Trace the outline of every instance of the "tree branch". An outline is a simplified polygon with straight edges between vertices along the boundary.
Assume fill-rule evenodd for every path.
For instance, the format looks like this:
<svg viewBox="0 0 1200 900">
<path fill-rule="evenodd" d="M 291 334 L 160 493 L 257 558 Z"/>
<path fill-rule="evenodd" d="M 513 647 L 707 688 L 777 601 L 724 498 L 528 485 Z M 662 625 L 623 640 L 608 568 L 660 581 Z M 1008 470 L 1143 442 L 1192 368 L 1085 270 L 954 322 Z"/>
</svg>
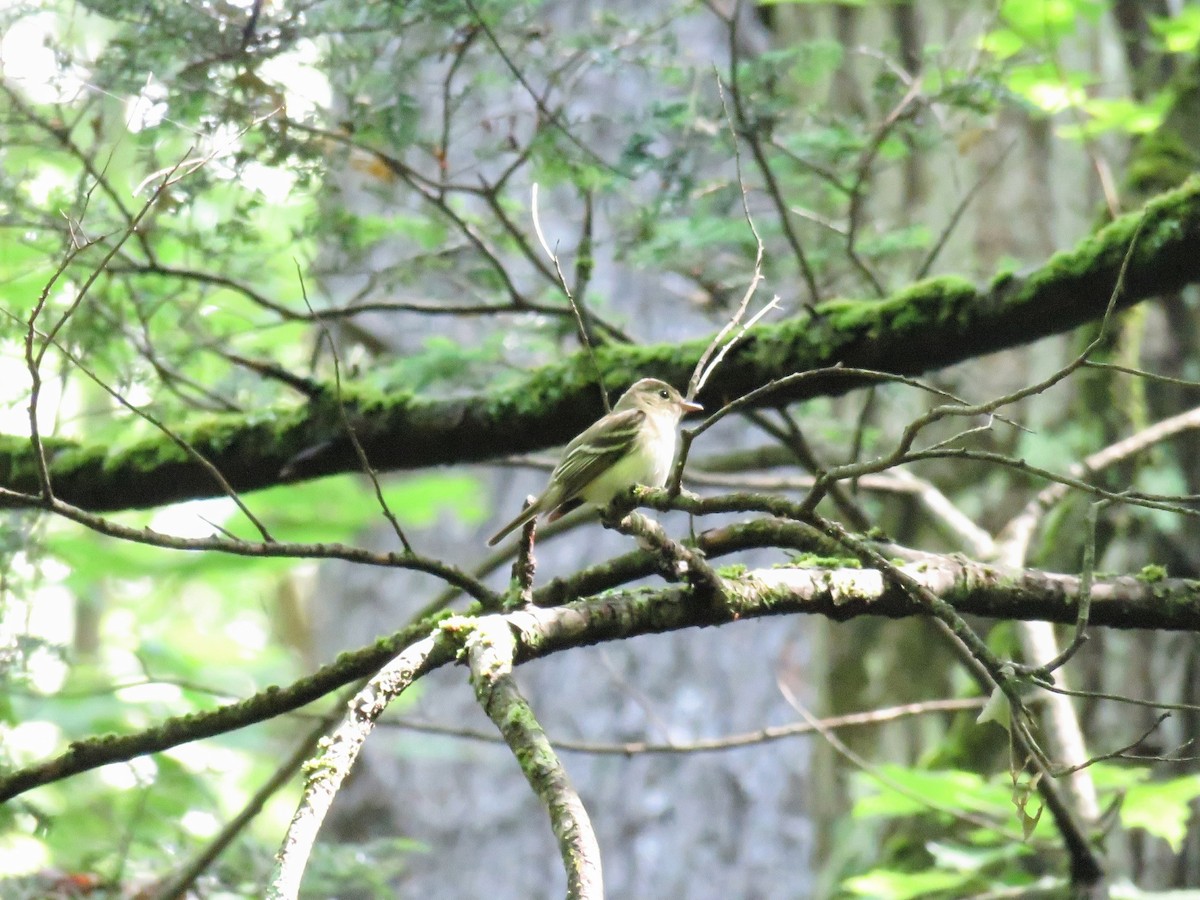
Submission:
<svg viewBox="0 0 1200 900">
<path fill-rule="evenodd" d="M 713 408 L 790 372 L 842 365 L 913 375 L 1066 330 L 1102 316 L 1139 221 L 1143 228 L 1127 269 L 1120 303 L 1129 305 L 1200 280 L 1200 179 L 1194 178 L 1178 189 L 1159 196 L 1142 211 L 1121 218 L 1027 276 L 1001 277 L 981 290 L 958 278 L 940 278 L 918 284 L 881 301 L 832 300 L 818 307 L 819 319 L 803 317 L 756 329 L 731 352 L 699 399 Z M 476 461 L 560 444 L 600 416 L 592 366 L 585 354 L 537 369 L 511 386 L 474 396 L 431 400 L 412 392 L 383 395 L 347 384 L 342 398 L 366 453 L 381 471 Z M 179 424 L 176 432 L 221 471 L 235 491 L 246 491 L 288 480 L 358 470 L 358 457 L 344 433 L 335 392 L 327 390 L 306 405 L 244 415 L 210 415 Z M 44 441 L 54 494 L 79 507 L 96 510 L 144 507 L 214 494 L 211 475 L 159 435 L 115 451 L 107 442 Z M 683 385 L 710 341 L 707 337 L 681 344 L 598 348 L 596 356 L 607 386 L 617 390 L 648 374 Z M 0 437 L 0 486 L 26 493 L 38 492 L 37 466 L 26 436 Z M 802 380 L 763 399 L 769 406 L 852 390 L 861 383 L 834 374 Z"/>
<path fill-rule="evenodd" d="M 786 567 L 756 570 L 722 578 L 723 603 L 698 603 L 690 584 L 617 592 L 549 608 L 530 607 L 508 614 L 519 632 L 518 662 L 589 644 L 776 615 L 819 614 L 840 622 L 866 614 L 894 618 L 928 615 L 928 608 L 873 569 Z M 240 728 L 294 710 L 374 671 L 439 626 L 426 620 L 365 648 L 340 656 L 337 662 L 292 685 L 267 691 L 215 710 L 169 719 L 157 727 L 137 733 L 75 741 L 63 755 L 0 776 L 0 803 L 36 787 L 89 770 Z M 917 560 L 897 568 L 963 615 L 1075 623 L 1081 581 L 1075 576 L 1028 570 L 1014 570 L 930 554 L 909 554 Z M 1097 578 L 1092 583 L 1090 621 L 1093 626 L 1200 632 L 1200 584 L 1190 579 L 1145 580 L 1132 576 Z M 553 602 L 571 589 L 602 590 L 615 579 L 598 572 L 590 582 L 556 580 L 535 593 L 535 602 Z M 762 528 L 763 521 L 728 528 L 721 531 Z M 628 568 L 629 579 L 646 574 L 641 565 Z M 650 554 L 630 554 L 646 563 Z"/>
<path fill-rule="evenodd" d="M 602 900 L 604 895 L 599 847 L 586 810 L 533 711 L 518 689 L 512 675 L 516 642 L 507 622 L 488 617 L 478 620 L 466 643 L 472 682 L 479 703 L 504 737 L 530 785 L 548 811 L 567 875 L 567 900 Z"/>
</svg>

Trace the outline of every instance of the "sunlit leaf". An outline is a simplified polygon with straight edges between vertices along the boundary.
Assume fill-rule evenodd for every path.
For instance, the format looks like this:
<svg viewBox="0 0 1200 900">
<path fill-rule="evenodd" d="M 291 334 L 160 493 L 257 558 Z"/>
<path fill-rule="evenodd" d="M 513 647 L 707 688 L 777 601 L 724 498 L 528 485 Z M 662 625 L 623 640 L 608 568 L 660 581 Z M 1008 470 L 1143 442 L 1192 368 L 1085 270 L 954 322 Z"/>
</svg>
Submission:
<svg viewBox="0 0 1200 900">
<path fill-rule="evenodd" d="M 987 703 L 977 717 L 977 724 L 983 724 L 989 722 L 995 722 L 1006 730 L 1011 730 L 1011 705 L 1007 696 L 1000 687 L 995 687 L 992 692 Z"/>
<path fill-rule="evenodd" d="M 929 897 L 958 887 L 969 881 L 969 876 L 950 871 L 934 870 L 912 872 L 878 869 L 866 874 L 847 879 L 841 884 L 856 895 L 874 900 L 912 900 L 916 898 Z"/>
<path fill-rule="evenodd" d="M 1120 810 L 1121 823 L 1128 828 L 1138 828 L 1166 841 L 1175 853 L 1181 852 L 1192 814 L 1191 804 L 1200 794 L 1200 775 L 1189 775 L 1162 781 L 1148 781 L 1131 786 L 1126 790 Z"/>
</svg>

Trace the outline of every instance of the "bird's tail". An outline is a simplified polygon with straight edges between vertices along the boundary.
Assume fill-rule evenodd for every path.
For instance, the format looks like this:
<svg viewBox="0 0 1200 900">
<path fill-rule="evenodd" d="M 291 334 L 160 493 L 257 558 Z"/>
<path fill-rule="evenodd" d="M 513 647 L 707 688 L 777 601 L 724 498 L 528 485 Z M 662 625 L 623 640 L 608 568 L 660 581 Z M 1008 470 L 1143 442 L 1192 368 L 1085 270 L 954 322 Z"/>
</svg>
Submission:
<svg viewBox="0 0 1200 900">
<path fill-rule="evenodd" d="M 524 525 L 542 511 L 541 498 L 525 507 L 520 514 L 502 528 L 487 541 L 487 546 L 494 546 L 504 539 L 508 534 Z"/>
</svg>

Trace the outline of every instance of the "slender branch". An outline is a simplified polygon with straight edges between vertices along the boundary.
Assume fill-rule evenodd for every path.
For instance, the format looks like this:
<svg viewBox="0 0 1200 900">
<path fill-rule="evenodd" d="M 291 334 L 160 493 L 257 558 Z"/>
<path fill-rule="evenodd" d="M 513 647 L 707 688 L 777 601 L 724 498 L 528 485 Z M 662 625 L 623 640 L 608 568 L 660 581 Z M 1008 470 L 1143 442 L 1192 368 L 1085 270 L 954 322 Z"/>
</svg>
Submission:
<svg viewBox="0 0 1200 900">
<path fill-rule="evenodd" d="M 723 17 L 729 33 L 728 47 L 730 56 L 729 91 L 737 117 L 740 135 L 749 145 L 756 165 L 763 179 L 767 193 L 776 209 L 778 222 L 801 272 L 809 293 L 809 304 L 820 302 L 821 296 L 816 276 L 791 221 L 790 208 L 784 197 L 773 168 L 766 154 L 757 123 L 753 120 L 744 103 L 739 80 L 740 61 L 738 37 L 738 29 L 742 0 L 737 0 L 732 14 Z"/>
<path fill-rule="evenodd" d="M 915 281 L 927 277 L 938 257 L 956 228 L 962 216 L 983 186 L 997 173 L 1019 143 L 1014 139 L 1005 147 L 997 157 L 974 182 L 964 194 L 949 217 L 938 237 L 912 276 Z"/>
<path fill-rule="evenodd" d="M 759 411 L 748 411 L 744 416 L 789 449 L 801 466 L 813 474 L 812 485 L 823 479 L 826 469 L 817 458 L 797 423 L 784 407 L 776 411 L 784 424 L 781 429 Z M 867 532 L 871 527 L 871 519 L 839 482 L 830 482 L 828 486 L 828 496 L 852 529 Z"/>
<path fill-rule="evenodd" d="M 309 777 L 303 796 L 284 837 L 277 858 L 277 863 L 266 893 L 267 900 L 297 900 L 301 879 L 320 827 L 340 786 L 349 772 L 376 720 L 393 700 L 422 675 L 454 660 L 455 652 L 454 642 L 447 639 L 447 632 L 439 629 L 432 635 L 409 646 L 373 677 L 351 702 L 349 712 L 340 726 L 323 742 L 321 755 L 308 766 Z"/>
<path fill-rule="evenodd" d="M 1051 659 L 1043 663 L 1017 667 L 1017 673 L 1049 681 L 1053 680 L 1052 673 L 1067 663 L 1087 640 L 1087 627 L 1091 602 L 1091 591 L 1095 573 L 1095 551 L 1097 519 L 1099 510 L 1109 505 L 1111 501 L 1103 500 L 1091 504 L 1088 509 L 1085 528 L 1086 534 L 1080 581 L 1080 593 L 1077 608 L 1077 616 L 1072 641 L 1058 654 Z"/>
<path fill-rule="evenodd" d="M 454 565 L 413 553 L 378 553 L 339 543 L 256 542 L 239 539 L 203 538 L 183 538 L 155 531 L 149 528 L 133 528 L 87 512 L 55 498 L 46 501 L 38 497 L 0 489 L 0 507 L 8 507 L 45 510 L 80 524 L 94 531 L 115 538 L 162 548 L 195 552 L 215 551 L 244 557 L 338 559 L 369 565 L 409 569 L 434 575 L 468 593 L 483 604 L 497 604 L 500 596 Z"/>
<path fill-rule="evenodd" d="M 522 86 L 536 105 L 539 112 L 572 144 L 594 162 L 606 170 L 622 177 L 629 177 L 629 173 L 622 170 L 599 156 L 592 148 L 575 136 L 562 120 L 559 110 L 549 108 L 546 104 L 544 96 L 534 89 L 521 70 L 504 49 L 493 30 L 472 0 L 464 0 L 464 4 L 470 11 L 475 22 L 483 31 L 488 40 L 512 75 Z"/>
<path fill-rule="evenodd" d="M 619 743 L 576 740 L 556 738 L 553 743 L 558 751 L 600 756 L 683 755 L 724 752 L 818 733 L 820 729 L 805 720 L 716 738 L 704 738 L 681 742 L 658 743 L 650 741 L 630 741 Z M 978 710 L 987 702 L 982 696 L 928 700 L 827 717 L 818 720 L 819 726 L 831 730 L 868 727 L 918 716 Z M 381 720 L 376 727 L 389 727 L 489 743 L 499 743 L 503 740 L 493 733 L 459 726 L 406 718 Z"/>
<path fill-rule="evenodd" d="M 543 250 L 552 262 L 560 285 L 574 314 L 578 330 L 579 338 L 592 364 L 606 414 L 612 411 L 604 380 L 603 371 L 598 362 L 584 315 L 574 296 L 563 272 L 558 255 L 550 246 L 541 227 L 538 198 L 539 194 L 539 185 L 535 181 L 531 186 L 531 217 L 536 236 Z"/>
<path fill-rule="evenodd" d="M 284 787 L 316 749 L 321 738 L 340 717 L 343 702 L 334 705 L 335 713 L 317 717 L 316 723 L 301 739 L 289 755 L 243 805 L 242 809 L 225 824 L 217 835 L 207 843 L 204 849 L 157 887 L 155 896 L 160 900 L 174 900 L 185 897 L 194 883 L 216 860 L 261 811 L 268 800 Z"/>
<path fill-rule="evenodd" d="M 371 482 L 377 502 L 382 512 L 401 544 L 407 557 L 414 555 L 414 550 L 394 513 L 383 494 L 378 475 L 371 463 L 348 416 L 342 394 L 341 367 L 337 345 L 324 322 L 318 318 L 317 320 L 322 336 L 330 349 L 333 361 L 334 371 L 336 403 L 342 423 L 358 457 L 362 469 Z M 314 312 L 309 300 L 300 268 L 297 262 L 297 272 L 304 301 L 310 312 Z"/>
<path fill-rule="evenodd" d="M 1034 532 L 1045 514 L 1065 498 L 1071 488 L 1087 476 L 1096 474 L 1113 465 L 1183 432 L 1200 427 L 1200 407 L 1196 407 L 1145 428 L 1090 455 L 1068 468 L 1066 477 L 1073 481 L 1062 480 L 1048 486 L 1038 493 L 1021 512 L 1007 523 L 1002 530 L 1000 539 L 1003 543 L 1012 544 L 1011 559 L 1023 561 L 1028 553 L 1028 547 Z"/>
<path fill-rule="evenodd" d="M 1163 711 L 1155 720 L 1138 738 L 1115 750 L 1091 757 L 1080 763 L 1059 770 L 1054 773 L 1056 777 L 1061 777 L 1071 775 L 1086 769 L 1096 763 L 1117 758 L 1125 758 L 1128 753 L 1147 739 L 1171 714 Z"/>
<path fill-rule="evenodd" d="M 859 256 L 855 247 L 861 223 L 861 214 L 864 201 L 864 190 L 871 176 L 874 162 L 886 138 L 905 117 L 912 114 L 908 109 L 920 95 L 922 83 L 920 77 L 912 78 L 906 93 L 875 130 L 859 157 L 854 181 L 850 186 L 845 245 L 847 256 L 880 297 L 886 296 L 886 290 L 880 280 Z"/>
<path fill-rule="evenodd" d="M 748 203 L 748 191 L 742 171 L 741 155 L 733 122 L 726 101 L 724 88 L 718 75 L 715 82 L 731 135 L 735 158 L 735 166 L 744 218 L 755 241 L 756 251 L 752 275 L 738 307 L 701 355 L 689 381 L 686 396 L 688 400 L 694 399 L 732 347 L 770 310 L 778 308 L 778 296 L 773 297 L 771 301 L 743 325 L 742 320 L 759 285 L 763 279 L 762 268 L 764 245 L 753 220 Z M 740 325 L 738 332 L 727 341 L 726 336 Z"/>
<path fill-rule="evenodd" d="M 887 788 L 930 809 L 972 826 L 1003 834 L 1015 841 L 1023 841 L 1023 836 L 1006 828 L 999 820 L 946 804 L 925 796 L 888 776 L 878 767 L 854 751 L 801 703 L 794 693 L 780 678 L 776 679 L 777 688 L 788 704 L 802 717 L 809 728 L 820 735 L 831 748 L 856 768 Z"/>
<path fill-rule="evenodd" d="M 36 332 L 48 345 L 53 344 L 58 351 L 88 378 L 119 404 L 154 427 L 191 459 L 201 466 L 218 486 L 223 494 L 231 500 L 258 532 L 265 543 L 272 544 L 276 542 L 263 523 L 252 511 L 216 466 L 203 455 L 188 441 L 147 410 L 132 403 L 121 393 L 105 382 L 77 356 L 60 343 L 57 338 Z M 36 399 L 31 399 L 31 415 L 35 418 Z M 51 496 L 46 496 L 48 502 L 58 502 Z M 0 310 L 2 314 L 12 316 L 7 310 Z M 45 490 L 49 490 L 48 473 Z M 36 432 L 30 436 L 36 438 Z"/>
<path fill-rule="evenodd" d="M 566 872 L 568 900 L 604 900 L 599 846 L 585 808 L 531 708 L 518 689 L 512 675 L 517 646 L 513 632 L 506 621 L 485 618 L 476 621 L 465 645 L 477 701 L 498 729 L 518 762 L 526 779 L 548 812 Z"/>
</svg>

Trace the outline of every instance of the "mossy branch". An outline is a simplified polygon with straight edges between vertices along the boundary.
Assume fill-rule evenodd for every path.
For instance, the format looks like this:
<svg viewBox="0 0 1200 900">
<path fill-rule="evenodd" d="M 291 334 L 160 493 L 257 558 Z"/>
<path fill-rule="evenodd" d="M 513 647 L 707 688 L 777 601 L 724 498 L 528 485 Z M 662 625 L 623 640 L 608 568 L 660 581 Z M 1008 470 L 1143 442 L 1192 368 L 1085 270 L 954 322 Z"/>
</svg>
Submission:
<svg viewBox="0 0 1200 900">
<path fill-rule="evenodd" d="M 983 289 L 952 276 L 926 280 L 883 300 L 832 300 L 781 323 L 757 328 L 730 353 L 699 398 L 710 409 L 789 373 L 839 365 L 914 375 L 1064 331 L 1103 315 L 1137 226 L 1144 219 L 1136 248 L 1131 255 L 1119 304 L 1124 307 L 1200 281 L 1200 178 L 1193 178 L 1051 259 L 1027 276 L 1001 275 Z M 683 385 L 710 341 L 708 335 L 682 344 L 597 347 L 595 363 L 582 352 L 534 371 L 516 383 L 471 397 L 431 399 L 400 391 L 383 396 L 349 384 L 342 389 L 345 419 L 333 389 L 319 393 L 307 404 L 245 414 L 216 414 L 170 425 L 174 432 L 217 468 L 235 490 L 248 491 L 288 481 L 359 470 L 360 465 L 344 422 L 350 422 L 371 464 L 381 471 L 478 461 L 554 446 L 579 432 L 604 412 L 594 387 L 598 366 L 606 386 L 617 391 L 646 375 Z M 212 475 L 163 434 L 117 449 L 100 442 L 43 441 L 55 496 L 92 511 L 147 507 L 216 493 Z M 37 462 L 28 436 L 0 436 L 0 487 L 32 495 L 39 491 Z M 763 399 L 769 405 L 849 391 L 860 382 L 833 374 L 804 381 Z"/>
<path fill-rule="evenodd" d="M 588 644 L 773 615 L 815 614 L 842 621 L 867 614 L 895 618 L 927 615 L 927 608 L 872 569 L 813 567 L 798 565 L 724 575 L 725 603 L 697 603 L 690 585 L 615 592 L 553 608 L 531 607 L 508 615 L 519 630 L 517 662 Z M 310 677 L 284 688 L 272 688 L 238 703 L 169 720 L 156 727 L 128 735 L 110 735 L 74 742 L 64 755 L 0 775 L 0 803 L 36 787 L 89 770 L 240 728 L 294 710 L 378 669 L 398 653 L 429 634 L 445 616 L 415 624 L 371 646 L 346 654 Z M 990 566 L 957 558 L 929 554 L 902 569 L 961 614 L 1003 619 L 1042 620 L 1071 624 L 1076 621 L 1080 584 L 1076 576 Z M 1136 576 L 1096 577 L 1092 585 L 1090 623 L 1094 626 L 1200 632 L 1200 580 L 1165 578 L 1156 572 Z M 594 577 L 551 583 L 536 596 L 543 603 L 576 589 L 592 590 L 642 573 L 641 566 L 631 566 L 619 577 L 599 566 Z M 650 554 L 631 554 L 633 558 L 649 565 Z M 762 522 L 753 531 L 769 530 L 773 523 Z M 745 544 L 762 546 L 757 539 Z"/>
</svg>

